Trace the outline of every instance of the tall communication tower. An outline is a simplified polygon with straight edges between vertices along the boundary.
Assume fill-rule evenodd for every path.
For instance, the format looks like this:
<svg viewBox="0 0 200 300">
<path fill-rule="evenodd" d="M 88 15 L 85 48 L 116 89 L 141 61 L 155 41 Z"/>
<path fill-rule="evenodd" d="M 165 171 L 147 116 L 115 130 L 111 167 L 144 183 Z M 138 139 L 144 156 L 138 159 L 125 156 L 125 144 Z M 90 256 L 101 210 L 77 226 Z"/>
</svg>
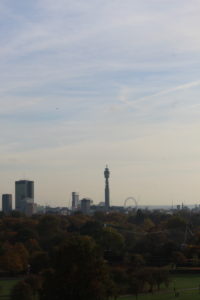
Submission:
<svg viewBox="0 0 200 300">
<path fill-rule="evenodd" d="M 109 210 L 110 204 L 110 199 L 109 184 L 109 180 L 110 172 L 108 168 L 108 167 L 107 165 L 104 171 L 105 183 L 105 209 L 108 210 Z"/>
</svg>

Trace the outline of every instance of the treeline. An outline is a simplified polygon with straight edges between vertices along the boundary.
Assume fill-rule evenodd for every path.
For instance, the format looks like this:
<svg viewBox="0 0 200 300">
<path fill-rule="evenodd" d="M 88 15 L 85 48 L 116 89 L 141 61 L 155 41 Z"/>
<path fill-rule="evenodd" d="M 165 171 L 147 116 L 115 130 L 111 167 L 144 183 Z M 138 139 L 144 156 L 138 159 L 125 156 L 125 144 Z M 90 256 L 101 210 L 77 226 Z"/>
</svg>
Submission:
<svg viewBox="0 0 200 300">
<path fill-rule="evenodd" d="M 33 299 L 49 300 L 54 299 L 96 300 L 115 298 L 120 294 L 132 293 L 136 295 L 141 292 L 151 292 L 155 289 L 159 289 L 161 284 L 169 285 L 169 270 L 181 266 L 198 266 L 200 251 L 200 215 L 187 210 L 183 210 L 170 214 L 146 210 L 137 210 L 126 214 L 114 213 L 106 214 L 99 212 L 92 217 L 78 214 L 72 216 L 38 215 L 28 218 L 15 212 L 10 216 L 1 216 L 0 221 L 0 271 L 3 276 L 12 276 L 23 275 L 25 279 L 16 285 L 12 292 L 12 299 L 28 300 Z"/>
</svg>

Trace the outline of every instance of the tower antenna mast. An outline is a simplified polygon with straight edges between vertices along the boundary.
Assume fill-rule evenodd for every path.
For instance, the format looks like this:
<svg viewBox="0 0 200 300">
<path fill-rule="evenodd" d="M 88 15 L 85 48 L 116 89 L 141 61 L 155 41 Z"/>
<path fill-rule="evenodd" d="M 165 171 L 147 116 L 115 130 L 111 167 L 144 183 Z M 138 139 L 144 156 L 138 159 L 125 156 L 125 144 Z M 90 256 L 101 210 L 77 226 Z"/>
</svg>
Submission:
<svg viewBox="0 0 200 300">
<path fill-rule="evenodd" d="M 108 211 L 110 207 L 110 197 L 109 184 L 109 180 L 110 172 L 107 164 L 106 167 L 104 171 L 105 183 L 105 207 L 106 211 Z"/>
</svg>

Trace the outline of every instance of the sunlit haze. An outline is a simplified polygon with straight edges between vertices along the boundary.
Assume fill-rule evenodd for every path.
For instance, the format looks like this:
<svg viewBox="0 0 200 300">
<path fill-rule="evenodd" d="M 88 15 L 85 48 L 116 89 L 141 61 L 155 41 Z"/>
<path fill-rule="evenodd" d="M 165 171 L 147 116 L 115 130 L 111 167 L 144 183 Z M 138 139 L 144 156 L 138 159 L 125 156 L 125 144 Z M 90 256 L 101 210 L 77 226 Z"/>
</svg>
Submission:
<svg viewBox="0 0 200 300">
<path fill-rule="evenodd" d="M 83 197 L 91 197 L 96 204 L 104 199 L 104 169 L 107 163 L 110 170 L 110 197 L 111 205 L 123 205 L 125 199 L 130 196 L 136 197 L 140 205 L 161 204 L 200 204 L 200 194 L 200 46 L 200 2 L 196 0 L 108 0 L 18 0 L 1 0 L 0 5 L 0 58 L 1 62 L 0 85 L 0 122 L 1 128 L 0 143 L 0 193 L 14 193 L 14 181 L 21 179 L 29 179 L 35 181 L 35 202 L 55 206 L 69 206 L 71 192 L 76 190 Z"/>
</svg>

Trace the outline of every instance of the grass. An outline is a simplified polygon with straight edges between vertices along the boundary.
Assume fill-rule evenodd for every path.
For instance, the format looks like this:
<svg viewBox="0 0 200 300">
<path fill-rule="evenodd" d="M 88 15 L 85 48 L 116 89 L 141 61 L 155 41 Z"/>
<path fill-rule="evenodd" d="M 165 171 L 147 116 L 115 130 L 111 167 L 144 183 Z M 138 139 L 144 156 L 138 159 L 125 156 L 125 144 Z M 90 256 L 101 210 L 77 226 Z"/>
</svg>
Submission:
<svg viewBox="0 0 200 300">
<path fill-rule="evenodd" d="M 149 294 L 145 295 L 139 295 L 137 300 L 170 300 L 174 299 L 183 300 L 195 300 L 200 299 L 200 295 L 197 290 L 193 291 L 188 291 L 180 292 L 180 294 L 178 298 L 176 298 L 172 292 L 170 293 L 156 293 L 152 295 Z M 124 297 L 118 298 L 121 300 L 134 300 L 136 299 L 135 296 L 126 296 L 128 297 Z"/>
<path fill-rule="evenodd" d="M 14 279 L 10 278 L 12 279 L 0 279 L 0 296 L 3 296 L 10 295 L 10 293 L 15 284 L 20 280 L 18 279 Z"/>
<path fill-rule="evenodd" d="M 170 284 L 168 288 L 166 290 L 166 287 L 162 286 L 160 291 L 158 293 L 156 290 L 154 294 L 141 294 L 138 296 L 138 300 L 170 300 L 174 299 L 183 300 L 191 300 L 189 299 L 195 300 L 200 299 L 200 294 L 199 290 L 200 282 L 200 275 L 194 274 L 186 275 L 188 274 L 182 274 L 180 275 L 173 276 L 172 275 Z M 0 279 L 0 296 L 5 295 L 9 295 L 13 286 L 20 280 L 18 279 L 14 279 L 10 278 L 12 279 Z M 136 300 L 135 296 L 124 296 L 119 298 L 117 299 L 119 300 Z M 178 290 L 180 294 L 178 298 L 175 298 L 174 293 L 174 288 L 175 287 L 177 292 Z M 192 290 L 192 288 L 197 288 L 196 290 Z M 3 300 L 3 298 L 0 298 L 1 299 Z"/>
<path fill-rule="evenodd" d="M 155 291 L 154 294 L 139 294 L 138 299 L 139 300 L 170 300 L 174 299 L 183 300 L 191 300 L 189 299 L 195 300 L 200 299 L 200 293 L 199 289 L 200 283 L 200 275 L 194 274 L 186 275 L 188 274 L 183 274 L 181 275 L 171 276 L 171 281 L 169 286 L 167 289 L 163 286 L 159 292 Z M 119 298 L 118 300 L 134 300 L 137 298 L 136 297 L 132 295 L 133 296 L 124 296 Z M 179 297 L 176 298 L 174 294 L 174 286 L 179 293 Z M 192 289 L 195 288 L 197 289 Z"/>
<path fill-rule="evenodd" d="M 191 288 L 196 287 L 198 288 L 200 284 L 200 275 L 194 274 L 186 275 L 188 274 L 182 274 L 174 276 L 171 277 L 171 281 L 170 286 L 172 287 L 176 286 L 175 287 L 179 289 L 187 288 Z"/>
</svg>

